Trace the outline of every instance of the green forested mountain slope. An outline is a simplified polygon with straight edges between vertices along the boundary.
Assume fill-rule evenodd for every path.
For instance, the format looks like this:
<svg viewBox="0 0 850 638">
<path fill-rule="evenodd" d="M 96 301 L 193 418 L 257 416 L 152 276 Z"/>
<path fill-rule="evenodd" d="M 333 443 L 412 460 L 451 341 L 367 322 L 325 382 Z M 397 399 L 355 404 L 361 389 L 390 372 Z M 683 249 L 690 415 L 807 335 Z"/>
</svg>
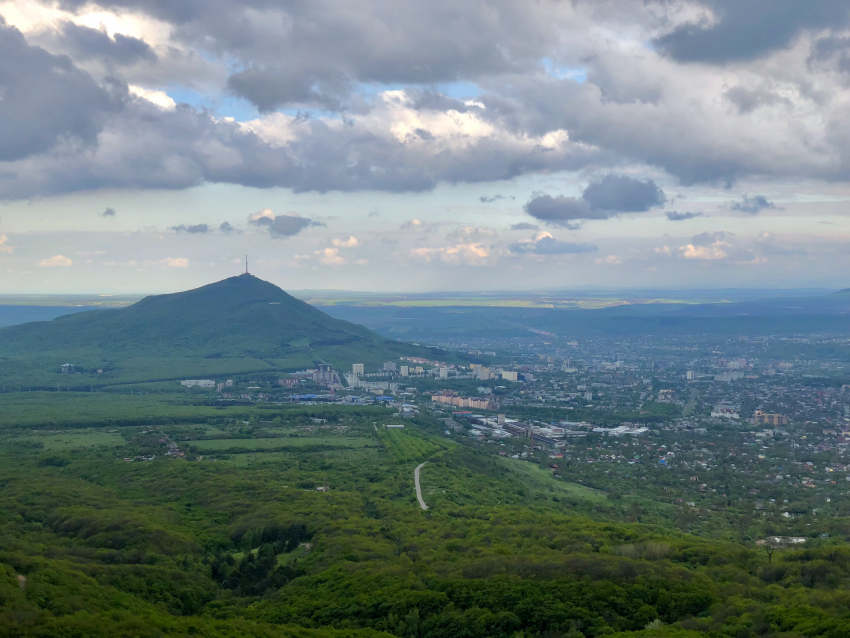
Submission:
<svg viewBox="0 0 850 638">
<path fill-rule="evenodd" d="M 311 365 L 320 360 L 344 366 L 353 362 L 375 363 L 404 354 L 425 355 L 427 350 L 391 341 L 359 325 L 333 318 L 288 294 L 276 286 L 251 275 L 245 274 L 185 292 L 148 297 L 125 309 L 97 310 L 60 317 L 52 321 L 24 324 L 0 330 L 0 360 L 9 362 L 4 371 L 14 370 L 14 377 L 30 377 L 35 385 L 50 383 L 45 378 L 57 373 L 61 363 L 71 362 L 89 372 L 96 368 L 106 368 L 113 377 L 95 378 L 94 382 L 119 378 L 125 380 L 149 380 L 191 375 L 294 368 Z"/>
<path fill-rule="evenodd" d="M 330 451 L 327 443 L 280 452 L 243 465 L 234 460 L 239 454 L 220 453 L 217 461 L 195 455 L 187 442 L 187 459 L 125 463 L 120 456 L 154 450 L 163 436 L 182 441 L 186 436 L 253 436 L 261 432 L 222 425 L 193 431 L 178 428 L 122 429 L 123 442 L 87 447 L 83 435 L 63 435 L 67 448 L 47 452 L 29 436 L 4 436 L 0 456 L 0 636 L 162 636 L 366 637 L 390 634 L 399 638 L 651 638 L 840 638 L 850 633 L 850 555 L 843 540 L 834 539 L 769 555 L 760 549 L 724 540 L 703 538 L 655 525 L 606 521 L 596 514 L 619 506 L 586 502 L 531 485 L 528 480 L 499 459 L 437 437 L 413 426 L 390 437 L 373 427 L 374 410 L 338 418 L 373 447 Z M 417 506 L 412 484 L 413 468 L 426 457 L 422 487 L 431 509 L 425 513 Z M 290 415 L 293 437 L 310 414 Z M 430 445 L 421 456 L 399 452 Z M 250 447 L 250 437 L 232 443 Z M 330 492 L 315 491 L 325 481 Z"/>
</svg>

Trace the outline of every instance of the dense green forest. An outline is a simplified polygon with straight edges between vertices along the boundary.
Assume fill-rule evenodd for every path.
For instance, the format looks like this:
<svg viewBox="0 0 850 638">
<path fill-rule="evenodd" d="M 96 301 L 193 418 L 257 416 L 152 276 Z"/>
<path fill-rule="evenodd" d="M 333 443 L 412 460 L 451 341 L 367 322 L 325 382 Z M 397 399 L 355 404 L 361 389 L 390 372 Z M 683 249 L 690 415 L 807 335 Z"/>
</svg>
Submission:
<svg viewBox="0 0 850 638">
<path fill-rule="evenodd" d="M 57 411 L 47 425 L 36 425 L 21 402 L 4 411 L 0 471 L 0 636 L 331 636 L 466 637 L 726 636 L 735 637 L 850 636 L 850 552 L 841 533 L 810 541 L 804 549 L 766 550 L 754 544 L 684 532 L 667 505 L 634 495 L 613 495 L 553 477 L 542 459 L 512 460 L 456 434 L 445 435 L 439 422 L 425 415 L 407 423 L 403 430 L 386 430 L 392 412 L 378 407 L 280 406 L 272 410 L 233 408 L 170 422 L 158 420 L 153 399 L 138 397 L 151 403 L 132 424 L 63 422 Z M 422 490 L 430 510 L 420 510 L 414 492 L 413 468 L 423 461 Z"/>
</svg>

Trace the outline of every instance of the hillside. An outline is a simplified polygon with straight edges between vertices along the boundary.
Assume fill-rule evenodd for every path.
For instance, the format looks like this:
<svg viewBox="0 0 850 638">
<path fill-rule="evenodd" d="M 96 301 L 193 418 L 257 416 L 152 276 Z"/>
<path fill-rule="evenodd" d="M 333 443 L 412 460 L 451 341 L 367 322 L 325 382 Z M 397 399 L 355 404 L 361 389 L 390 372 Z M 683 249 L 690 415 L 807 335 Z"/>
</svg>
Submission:
<svg viewBox="0 0 850 638">
<path fill-rule="evenodd" d="M 428 356 L 428 350 L 393 342 L 359 325 L 331 317 L 269 283 L 247 273 L 185 292 L 150 296 L 127 308 L 89 311 L 63 316 L 51 321 L 31 323 L 0 329 L 0 360 L 9 363 L 0 380 L 34 385 L 55 384 L 61 364 L 69 362 L 90 373 L 101 367 L 107 373 L 81 383 L 171 379 L 190 375 L 280 370 L 309 366 L 323 360 L 344 367 L 355 361 L 373 364 L 405 354 Z"/>
</svg>

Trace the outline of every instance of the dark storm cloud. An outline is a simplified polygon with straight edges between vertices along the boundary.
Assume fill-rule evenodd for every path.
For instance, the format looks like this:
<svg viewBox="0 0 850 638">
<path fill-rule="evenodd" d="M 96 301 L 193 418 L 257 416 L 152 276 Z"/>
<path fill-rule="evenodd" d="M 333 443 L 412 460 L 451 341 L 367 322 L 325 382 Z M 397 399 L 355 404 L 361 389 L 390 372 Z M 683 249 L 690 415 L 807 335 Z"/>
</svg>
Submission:
<svg viewBox="0 0 850 638">
<path fill-rule="evenodd" d="M 763 195 L 757 195 L 752 197 L 744 196 L 741 202 L 736 202 L 731 205 L 731 210 L 743 212 L 754 215 L 765 209 L 775 209 L 776 207 L 773 202 L 768 201 Z"/>
<path fill-rule="evenodd" d="M 551 237 L 544 237 L 536 241 L 530 242 L 518 242 L 511 245 L 511 251 L 515 253 L 529 253 L 541 255 L 553 255 L 574 254 L 592 252 L 598 251 L 598 247 L 590 243 L 575 243 L 559 241 Z"/>
<path fill-rule="evenodd" d="M 325 223 L 294 215 L 277 215 L 273 217 L 263 216 L 249 220 L 252 224 L 257 226 L 266 227 L 271 235 L 275 237 L 288 237 L 296 235 L 306 228 L 314 226 L 325 226 Z"/>
<path fill-rule="evenodd" d="M 704 213 L 700 212 L 685 212 L 681 213 L 674 211 L 666 212 L 666 217 L 671 221 L 683 221 L 704 216 Z"/>
<path fill-rule="evenodd" d="M 108 116 L 119 111 L 125 91 L 117 86 L 104 88 L 97 85 L 89 75 L 76 68 L 67 57 L 52 55 L 39 48 L 29 46 L 21 33 L 16 29 L 7 26 L 0 17 L 0 161 L 13 161 L 48 151 L 60 143 L 76 144 L 85 147 L 94 144 Z"/>
<path fill-rule="evenodd" d="M 580 220 L 598 220 L 611 218 L 621 213 L 645 212 L 654 207 L 663 205 L 666 200 L 664 193 L 652 180 L 643 181 L 624 176 L 608 174 L 599 181 L 590 183 L 579 198 L 563 196 L 536 195 L 523 207 L 529 215 L 550 224 L 561 225 Z"/>
<path fill-rule="evenodd" d="M 537 225 L 525 222 L 514 224 L 509 227 L 509 230 L 516 231 L 528 230 L 532 230 L 536 231 L 540 229 Z"/>
<path fill-rule="evenodd" d="M 103 217 L 112 217 L 116 216 L 116 212 L 114 208 L 110 207 L 107 207 L 101 215 Z"/>
<path fill-rule="evenodd" d="M 97 59 L 111 65 L 127 66 L 142 61 L 154 61 L 158 58 L 152 48 L 143 40 L 117 33 L 112 37 L 104 30 L 91 28 L 66 21 L 60 24 L 57 29 L 45 31 L 34 38 L 35 41 L 48 47 L 52 50 L 69 54 L 74 60 L 83 61 Z"/>
<path fill-rule="evenodd" d="M 704 0 L 700 3 L 712 10 L 716 18 L 714 24 L 691 24 L 680 26 L 673 31 L 655 40 L 656 47 L 678 61 L 720 64 L 753 60 L 771 52 L 789 47 L 803 30 L 838 29 L 846 27 L 850 18 L 850 4 L 844 0 L 811 0 L 804 2 L 797 0 Z"/>
<path fill-rule="evenodd" d="M 170 227 L 170 230 L 174 230 L 176 232 L 186 232 L 192 234 L 204 234 L 209 233 L 211 229 L 208 224 L 186 225 L 181 225 Z"/>
<path fill-rule="evenodd" d="M 482 195 L 479 199 L 480 202 L 485 203 L 491 203 L 502 200 L 515 200 L 515 196 L 504 196 L 500 194 L 495 195 L 491 196 Z"/>
</svg>

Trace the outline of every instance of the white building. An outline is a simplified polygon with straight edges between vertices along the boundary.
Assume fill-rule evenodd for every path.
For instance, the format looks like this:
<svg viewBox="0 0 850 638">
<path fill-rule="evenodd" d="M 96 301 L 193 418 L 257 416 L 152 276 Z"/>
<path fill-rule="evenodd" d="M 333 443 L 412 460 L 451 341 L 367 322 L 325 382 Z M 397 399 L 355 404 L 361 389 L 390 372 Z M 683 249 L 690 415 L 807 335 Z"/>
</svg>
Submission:
<svg viewBox="0 0 850 638">
<path fill-rule="evenodd" d="M 364 364 L 360 363 L 356 363 L 352 365 L 352 374 L 357 376 L 361 376 L 364 375 Z"/>
<path fill-rule="evenodd" d="M 518 376 L 517 372 L 513 371 L 502 371 L 501 376 L 502 380 L 510 381 L 514 381 L 514 382 L 518 380 Z"/>
<path fill-rule="evenodd" d="M 712 418 L 717 418 L 740 419 L 739 415 L 734 409 L 729 407 L 717 406 L 712 410 L 711 415 Z"/>
<path fill-rule="evenodd" d="M 185 380 L 180 382 L 182 386 L 191 387 L 211 388 L 215 388 L 216 385 L 214 380 Z"/>
<path fill-rule="evenodd" d="M 400 366 L 400 376 L 405 377 L 409 376 L 409 366 Z"/>
</svg>

